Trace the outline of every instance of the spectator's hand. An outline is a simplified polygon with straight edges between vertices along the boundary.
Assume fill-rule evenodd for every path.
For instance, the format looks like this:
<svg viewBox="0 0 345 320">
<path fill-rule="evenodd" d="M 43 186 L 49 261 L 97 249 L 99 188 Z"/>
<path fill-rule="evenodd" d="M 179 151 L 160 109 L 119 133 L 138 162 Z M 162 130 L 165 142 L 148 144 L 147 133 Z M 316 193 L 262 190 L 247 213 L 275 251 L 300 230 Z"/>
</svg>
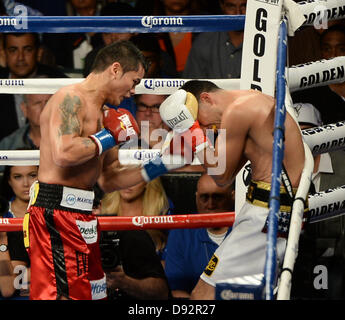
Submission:
<svg viewBox="0 0 345 320">
<path fill-rule="evenodd" d="M 123 266 L 117 266 L 113 271 L 109 272 L 106 273 L 106 279 L 107 287 L 113 289 L 121 289 L 125 280 L 126 276 L 122 267 Z"/>
</svg>

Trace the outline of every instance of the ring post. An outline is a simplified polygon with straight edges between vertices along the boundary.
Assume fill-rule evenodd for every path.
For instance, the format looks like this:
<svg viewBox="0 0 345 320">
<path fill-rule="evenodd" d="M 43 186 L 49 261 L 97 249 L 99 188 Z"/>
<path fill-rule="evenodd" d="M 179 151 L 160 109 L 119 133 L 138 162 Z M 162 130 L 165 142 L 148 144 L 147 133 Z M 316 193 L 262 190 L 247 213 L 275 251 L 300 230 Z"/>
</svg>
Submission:
<svg viewBox="0 0 345 320">
<path fill-rule="evenodd" d="M 276 279 L 276 271 L 277 267 L 276 256 L 277 231 L 278 227 L 278 215 L 280 208 L 280 191 L 281 179 L 282 163 L 284 152 L 284 125 L 286 114 L 285 103 L 285 95 L 286 91 L 285 82 L 285 72 L 287 52 L 287 32 L 286 19 L 283 19 L 280 25 L 278 40 L 277 67 L 276 86 L 276 108 L 274 124 L 274 138 L 273 147 L 272 170 L 271 189 L 269 203 L 268 228 L 267 240 L 266 263 L 264 272 L 265 290 L 266 300 L 272 300 Z"/>
</svg>

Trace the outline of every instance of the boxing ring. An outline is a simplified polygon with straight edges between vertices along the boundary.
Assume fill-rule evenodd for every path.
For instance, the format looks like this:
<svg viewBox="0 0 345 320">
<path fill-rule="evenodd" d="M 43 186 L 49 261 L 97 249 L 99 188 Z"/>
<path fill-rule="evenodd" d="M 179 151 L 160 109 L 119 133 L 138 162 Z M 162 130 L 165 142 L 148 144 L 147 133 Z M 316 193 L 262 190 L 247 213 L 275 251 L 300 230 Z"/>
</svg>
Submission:
<svg viewBox="0 0 345 320">
<path fill-rule="evenodd" d="M 263 276 L 257 285 L 264 292 L 252 297 L 272 300 L 277 283 L 276 248 L 278 214 L 280 205 L 279 190 L 281 183 L 282 160 L 284 152 L 284 123 L 286 111 L 296 120 L 292 107 L 290 92 L 312 87 L 345 81 L 345 57 L 311 62 L 304 65 L 287 67 L 287 35 L 292 36 L 302 25 L 310 25 L 325 17 L 329 19 L 341 19 L 345 14 L 340 0 L 323 1 L 324 11 L 317 7 L 318 3 L 312 2 L 295 3 L 291 0 L 270 0 L 263 2 L 259 0 L 247 0 L 247 16 L 217 16 L 146 17 L 12 17 L 0 18 L 1 31 L 6 32 L 150 32 L 198 32 L 239 30 L 245 28 L 244 38 L 241 79 L 208 79 L 225 89 L 256 89 L 276 97 L 277 102 L 274 126 L 274 135 L 269 219 L 266 264 Z M 345 205 L 331 205 L 345 200 L 345 186 L 323 191 L 312 196 L 307 196 L 313 167 L 313 155 L 345 148 L 345 121 L 336 123 L 302 131 L 306 158 L 301 181 L 296 194 L 292 212 L 289 234 L 282 272 L 279 277 L 277 299 L 290 299 L 292 273 L 297 255 L 299 237 L 303 223 L 304 204 L 308 197 L 310 213 L 307 223 L 312 223 L 344 214 Z M 98 217 L 101 230 L 194 228 L 224 226 L 232 226 L 236 213 L 221 213 L 219 214 L 192 214 L 167 216 L 123 217 Z M 0 93 L 15 94 L 53 94 L 61 87 L 84 80 L 83 79 L 0 79 Z M 136 94 L 171 94 L 190 79 L 143 79 L 136 89 Z M 39 150 L 28 151 L 1 150 L 0 155 L 0 165 L 20 165 L 39 164 Z M 0 219 L 0 231 L 18 231 L 22 229 L 22 219 Z M 120 160 L 124 164 L 136 162 L 141 163 L 142 159 L 136 159 L 134 154 L 125 149 L 120 149 Z M 149 159 L 152 150 L 141 150 Z M 236 203 L 242 202 L 243 193 L 236 199 Z M 219 293 L 221 299 L 227 299 L 228 295 Z"/>
</svg>

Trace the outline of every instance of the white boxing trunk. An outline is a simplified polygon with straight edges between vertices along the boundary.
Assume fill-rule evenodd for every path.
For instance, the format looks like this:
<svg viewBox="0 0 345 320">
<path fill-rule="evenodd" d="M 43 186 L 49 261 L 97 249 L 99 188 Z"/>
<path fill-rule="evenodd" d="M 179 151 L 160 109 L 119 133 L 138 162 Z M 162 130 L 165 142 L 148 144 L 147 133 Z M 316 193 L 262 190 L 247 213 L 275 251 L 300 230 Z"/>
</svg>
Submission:
<svg viewBox="0 0 345 320">
<path fill-rule="evenodd" d="M 211 259 L 209 263 L 200 277 L 205 282 L 215 287 L 217 281 L 224 280 L 231 278 L 262 273 L 264 272 L 266 257 L 267 233 L 262 232 L 269 210 L 266 208 L 254 205 L 246 201 L 241 210 L 236 217 L 232 230 L 217 249 Z M 278 266 L 283 260 L 287 242 L 285 238 L 277 238 L 277 252 Z"/>
</svg>

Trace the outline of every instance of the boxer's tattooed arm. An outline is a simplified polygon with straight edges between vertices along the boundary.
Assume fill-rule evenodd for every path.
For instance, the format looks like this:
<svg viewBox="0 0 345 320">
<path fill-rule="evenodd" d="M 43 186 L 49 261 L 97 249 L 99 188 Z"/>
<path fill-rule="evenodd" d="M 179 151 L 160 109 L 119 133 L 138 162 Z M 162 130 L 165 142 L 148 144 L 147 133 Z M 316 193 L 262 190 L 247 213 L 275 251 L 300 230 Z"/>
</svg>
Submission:
<svg viewBox="0 0 345 320">
<path fill-rule="evenodd" d="M 90 145 L 94 146 L 94 144 L 95 144 L 93 140 L 88 137 L 88 138 L 83 139 L 83 141 L 82 141 L 86 148 L 87 146 L 87 149 Z M 97 131 L 100 131 L 102 128 L 102 124 L 100 119 L 98 119 L 97 122 Z"/>
<path fill-rule="evenodd" d="M 62 122 L 59 129 L 59 136 L 80 133 L 80 122 L 78 118 L 78 113 L 81 107 L 81 102 L 79 96 L 75 96 L 72 98 L 68 93 L 59 107 L 61 112 L 61 118 Z"/>
</svg>

